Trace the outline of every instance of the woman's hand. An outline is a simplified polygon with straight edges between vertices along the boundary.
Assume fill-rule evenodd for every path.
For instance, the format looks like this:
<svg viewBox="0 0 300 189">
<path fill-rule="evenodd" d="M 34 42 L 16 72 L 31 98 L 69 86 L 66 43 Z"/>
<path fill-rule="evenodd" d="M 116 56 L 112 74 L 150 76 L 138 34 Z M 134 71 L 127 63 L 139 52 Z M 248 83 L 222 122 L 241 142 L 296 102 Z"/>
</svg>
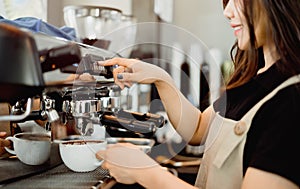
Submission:
<svg viewBox="0 0 300 189">
<path fill-rule="evenodd" d="M 103 66 L 107 66 L 118 65 L 118 67 L 114 69 L 113 73 L 115 82 L 118 85 L 123 89 L 125 86 L 130 87 L 133 83 L 137 83 L 148 84 L 155 83 L 163 80 L 167 80 L 164 78 L 170 78 L 169 74 L 164 70 L 157 66 L 149 63 L 143 62 L 139 60 L 135 59 L 118 58 L 114 58 L 112 59 L 98 62 L 99 65 Z"/>
<path fill-rule="evenodd" d="M 120 144 L 109 145 L 107 150 L 97 152 L 96 157 L 99 159 L 104 159 L 102 166 L 104 169 L 108 169 L 111 176 L 115 178 L 117 182 L 128 184 L 133 184 L 137 182 L 141 179 L 149 177 L 149 174 L 155 173 L 155 170 L 161 168 L 157 163 L 136 146 L 132 144 L 128 143 L 118 143 Z"/>
<path fill-rule="evenodd" d="M 96 157 L 99 159 L 104 159 L 104 163 L 102 165 L 103 169 L 108 169 L 111 176 L 114 177 L 117 182 L 125 184 L 131 184 L 138 183 L 145 188 L 161 188 L 165 189 L 184 188 L 191 188 L 196 189 L 193 186 L 181 180 L 180 179 L 161 167 L 157 162 L 152 159 L 136 146 L 132 144 L 128 143 L 117 143 L 119 144 L 109 145 L 107 150 L 97 152 Z"/>
<path fill-rule="evenodd" d="M 4 147 L 9 147 L 11 146 L 11 142 L 8 140 L 3 139 L 6 137 L 6 134 L 7 136 L 6 132 L 0 132 L 0 156 L 2 156 L 5 152 L 6 154 L 6 149 L 5 151 Z"/>
</svg>

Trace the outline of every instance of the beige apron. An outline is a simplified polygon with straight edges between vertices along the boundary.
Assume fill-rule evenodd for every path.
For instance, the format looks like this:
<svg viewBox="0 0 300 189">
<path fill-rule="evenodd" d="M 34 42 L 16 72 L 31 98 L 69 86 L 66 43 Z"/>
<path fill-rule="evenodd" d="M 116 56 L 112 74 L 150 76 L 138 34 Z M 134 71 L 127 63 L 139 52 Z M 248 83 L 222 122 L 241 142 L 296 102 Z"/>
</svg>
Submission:
<svg viewBox="0 0 300 189">
<path fill-rule="evenodd" d="M 204 154 L 199 171 L 196 181 L 195 186 L 204 189 L 240 189 L 242 184 L 243 176 L 243 154 L 247 133 L 251 125 L 252 119 L 257 111 L 264 103 L 270 99 L 280 90 L 290 85 L 300 82 L 300 75 L 297 75 L 288 79 L 280 85 L 260 101 L 246 113 L 240 121 L 236 121 L 225 118 L 216 113 L 210 127 L 207 139 L 205 143 L 205 149 Z"/>
</svg>

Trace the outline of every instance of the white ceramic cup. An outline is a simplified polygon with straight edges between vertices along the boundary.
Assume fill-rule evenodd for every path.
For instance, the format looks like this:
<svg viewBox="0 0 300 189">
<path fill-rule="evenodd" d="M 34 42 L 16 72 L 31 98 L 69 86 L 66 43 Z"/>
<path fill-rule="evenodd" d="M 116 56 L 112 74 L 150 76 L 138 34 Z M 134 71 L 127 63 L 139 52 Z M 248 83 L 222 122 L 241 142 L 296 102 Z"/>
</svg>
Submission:
<svg viewBox="0 0 300 189">
<path fill-rule="evenodd" d="M 5 148 L 8 152 L 17 156 L 20 161 L 28 165 L 40 165 L 44 163 L 49 159 L 51 150 L 51 137 L 46 133 L 19 133 L 12 136 L 10 136 L 5 139 L 7 140 L 11 140 L 13 143 L 13 150 L 6 147 Z"/>
<path fill-rule="evenodd" d="M 97 168 L 102 164 L 103 160 L 96 159 L 96 155 L 97 151 L 106 149 L 107 143 L 105 140 L 97 140 L 99 139 L 91 140 L 92 139 L 87 140 L 81 139 L 83 140 L 74 140 L 61 142 L 59 145 L 59 149 L 61 157 L 65 165 L 70 169 L 75 172 L 87 172 L 95 170 Z"/>
</svg>

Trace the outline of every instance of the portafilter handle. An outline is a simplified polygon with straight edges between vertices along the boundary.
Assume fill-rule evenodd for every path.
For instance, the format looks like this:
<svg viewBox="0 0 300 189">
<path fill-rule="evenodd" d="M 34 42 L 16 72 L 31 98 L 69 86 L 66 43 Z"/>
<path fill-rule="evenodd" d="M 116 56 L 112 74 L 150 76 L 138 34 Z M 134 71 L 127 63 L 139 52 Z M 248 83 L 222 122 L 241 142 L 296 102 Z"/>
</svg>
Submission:
<svg viewBox="0 0 300 189">
<path fill-rule="evenodd" d="M 98 56 L 91 54 L 86 54 L 86 55 L 82 57 L 80 64 L 78 66 L 77 72 L 78 74 L 87 73 L 98 76 L 103 76 L 107 79 L 113 78 L 113 70 L 118 67 L 118 65 L 108 66 L 102 66 L 97 63 L 98 61 L 102 61 L 106 59 L 105 58 L 100 56 Z"/>
<path fill-rule="evenodd" d="M 107 127 L 112 127 L 124 129 L 128 131 L 141 133 L 144 134 L 154 134 L 157 130 L 157 129 L 161 127 L 165 124 L 165 120 L 164 117 L 156 114 L 146 113 L 143 114 L 138 112 L 134 112 L 128 111 L 120 110 L 116 112 L 106 111 L 101 113 L 99 122 L 103 125 Z"/>
</svg>

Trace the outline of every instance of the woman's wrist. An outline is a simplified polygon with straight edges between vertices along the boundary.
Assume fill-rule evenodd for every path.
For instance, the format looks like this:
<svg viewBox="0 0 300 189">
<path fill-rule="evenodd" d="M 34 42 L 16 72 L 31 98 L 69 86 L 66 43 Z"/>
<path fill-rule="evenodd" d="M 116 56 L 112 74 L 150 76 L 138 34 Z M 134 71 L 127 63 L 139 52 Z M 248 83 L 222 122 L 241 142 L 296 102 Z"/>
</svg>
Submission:
<svg viewBox="0 0 300 189">
<path fill-rule="evenodd" d="M 159 165 L 155 165 L 155 166 L 143 169 L 138 170 L 136 174 L 135 173 L 136 178 L 135 178 L 137 182 L 138 183 L 146 188 L 154 188 L 160 185 L 157 183 L 160 183 L 160 178 L 162 178 L 164 174 L 169 173 Z"/>
<path fill-rule="evenodd" d="M 167 73 L 164 69 L 162 73 L 161 72 L 156 75 L 158 75 L 157 78 L 154 83 L 156 87 L 165 87 L 166 85 L 169 86 L 175 86 L 174 80 L 173 79 L 169 73 Z"/>
</svg>

